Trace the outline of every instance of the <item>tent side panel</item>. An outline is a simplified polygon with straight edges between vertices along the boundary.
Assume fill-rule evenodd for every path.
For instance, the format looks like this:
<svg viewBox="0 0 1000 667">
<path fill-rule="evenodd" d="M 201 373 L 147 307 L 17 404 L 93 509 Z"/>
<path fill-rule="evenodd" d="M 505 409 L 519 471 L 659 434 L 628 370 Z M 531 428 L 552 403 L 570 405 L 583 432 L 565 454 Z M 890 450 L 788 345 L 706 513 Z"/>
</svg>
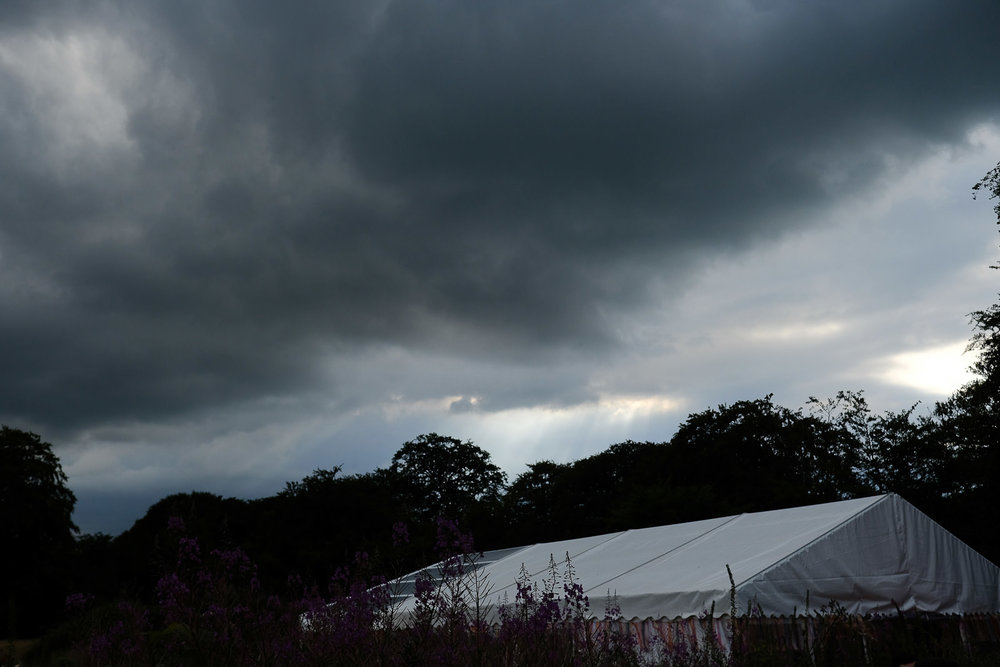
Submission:
<svg viewBox="0 0 1000 667">
<path fill-rule="evenodd" d="M 900 497 L 889 495 L 828 534 L 740 586 L 737 594 L 742 608 L 752 601 L 760 606 L 765 614 L 781 615 L 805 612 L 807 592 L 811 611 L 835 601 L 851 613 L 893 613 L 896 609 L 948 613 L 988 612 L 1000 610 L 1000 570 Z"/>
</svg>

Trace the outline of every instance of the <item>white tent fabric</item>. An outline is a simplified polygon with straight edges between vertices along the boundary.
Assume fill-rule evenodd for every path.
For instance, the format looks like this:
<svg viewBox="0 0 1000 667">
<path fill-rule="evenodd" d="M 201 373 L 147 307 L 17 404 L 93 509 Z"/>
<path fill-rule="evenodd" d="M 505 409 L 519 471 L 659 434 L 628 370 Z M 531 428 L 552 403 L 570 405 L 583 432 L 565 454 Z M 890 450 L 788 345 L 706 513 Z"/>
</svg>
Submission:
<svg viewBox="0 0 1000 667">
<path fill-rule="evenodd" d="M 552 558 L 563 568 L 567 554 L 578 580 L 591 600 L 591 614 L 603 617 L 606 598 L 612 595 L 625 619 L 676 618 L 703 614 L 714 605 L 716 616 L 730 613 L 730 581 L 727 566 L 732 570 L 740 613 L 752 602 L 766 615 L 806 614 L 834 600 L 851 613 L 888 612 L 917 610 L 942 613 L 1000 612 L 1000 570 L 899 496 L 888 495 L 621 532 L 486 553 L 477 564 L 476 576 L 490 585 L 489 602 L 495 608 L 516 598 L 516 581 L 522 570 L 541 586 L 548 575 Z M 417 572 L 396 582 L 401 591 L 399 613 L 413 610 L 412 584 Z M 561 578 L 555 589 L 561 591 Z"/>
</svg>

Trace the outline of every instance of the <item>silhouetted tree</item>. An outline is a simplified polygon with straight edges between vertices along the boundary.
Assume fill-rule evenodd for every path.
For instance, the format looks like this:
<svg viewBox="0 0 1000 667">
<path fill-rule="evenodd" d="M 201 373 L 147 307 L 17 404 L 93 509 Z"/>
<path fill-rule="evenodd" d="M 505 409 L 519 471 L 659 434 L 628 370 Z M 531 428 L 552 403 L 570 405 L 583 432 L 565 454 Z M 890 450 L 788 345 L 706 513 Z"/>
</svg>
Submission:
<svg viewBox="0 0 1000 667">
<path fill-rule="evenodd" d="M 114 539 L 112 552 L 119 579 L 119 588 L 126 593 L 146 601 L 153 601 L 153 590 L 158 577 L 171 564 L 176 554 L 176 536 L 168 528 L 171 519 L 178 519 L 183 522 L 185 534 L 197 539 L 206 550 L 244 546 L 249 536 L 255 534 L 258 530 L 248 502 L 237 498 L 227 498 L 207 492 L 188 492 L 168 495 L 155 503 L 128 529 Z"/>
<path fill-rule="evenodd" d="M 247 548 L 253 554 L 264 571 L 277 575 L 294 573 L 306 581 L 323 586 L 338 567 L 348 565 L 358 552 L 367 552 L 374 558 L 388 551 L 391 546 L 392 525 L 402 519 L 405 510 L 394 496 L 392 482 L 384 471 L 355 475 L 340 476 L 338 466 L 332 469 L 317 469 L 300 482 L 291 482 L 275 497 L 258 501 L 255 505 L 260 515 L 261 524 L 269 534 L 268 540 Z"/>
<path fill-rule="evenodd" d="M 81 534 L 77 539 L 69 571 L 71 584 L 66 593 L 83 593 L 100 600 L 110 600 L 120 593 L 122 580 L 115 548 L 113 536 L 101 532 Z"/>
<path fill-rule="evenodd" d="M 565 473 L 556 479 L 554 515 L 554 523 L 564 537 L 618 530 L 648 525 L 643 510 L 656 511 L 649 506 L 637 507 L 631 503 L 632 495 L 641 489 L 664 486 L 666 474 L 666 446 L 650 442 L 638 442 L 630 440 L 612 445 L 602 452 L 574 462 Z"/>
<path fill-rule="evenodd" d="M 67 485 L 67 478 L 50 444 L 36 434 L 3 426 L 0 430 L 0 533 L 3 545 L 0 549 L 0 573 L 2 577 L 3 617 L 3 631 L 13 638 L 17 634 L 36 633 L 58 618 L 62 610 L 67 562 L 74 548 L 74 535 L 79 530 L 71 520 L 76 498 Z"/>
<path fill-rule="evenodd" d="M 872 411 L 861 391 L 839 391 L 834 397 L 821 401 L 813 397 L 809 399 L 812 414 L 834 427 L 841 442 L 840 451 L 855 450 L 852 460 L 858 481 L 857 492 L 878 493 L 895 492 L 922 506 L 954 490 L 950 477 L 952 454 L 936 435 L 936 428 L 929 416 L 916 415 L 917 403 L 906 409 L 878 414 Z"/>
<path fill-rule="evenodd" d="M 507 536 L 507 544 L 531 543 L 545 541 L 553 536 L 562 536 L 565 526 L 560 526 L 556 512 L 556 506 L 560 485 L 558 480 L 570 470 L 570 464 L 558 464 L 551 461 L 541 461 L 528 465 L 528 470 L 520 474 L 509 487 L 503 499 L 503 507 L 505 522 L 508 527 Z"/>
<path fill-rule="evenodd" d="M 670 441 L 675 470 L 681 471 L 689 482 L 711 482 L 720 501 L 715 513 L 755 511 L 835 500 L 855 495 L 860 489 L 856 475 L 859 464 L 857 448 L 833 426 L 815 417 L 774 404 L 770 395 L 761 399 L 742 401 L 690 415 Z"/>
<path fill-rule="evenodd" d="M 937 404 L 933 413 L 941 445 L 953 452 L 954 467 L 952 477 L 958 487 L 950 492 L 951 517 L 958 535 L 994 560 L 1000 560 L 1000 540 L 995 531 L 982 531 L 981 527 L 995 522 L 995 508 L 1000 506 L 1000 303 L 995 303 L 985 309 L 973 312 L 970 316 L 973 332 L 968 349 L 978 355 L 970 368 L 975 377 L 947 400 Z M 989 199 L 1000 199 L 1000 162 L 973 186 L 974 194 L 987 193 Z M 1000 202 L 993 208 L 1000 226 Z"/>
<path fill-rule="evenodd" d="M 505 489 L 506 475 L 499 467 L 492 463 L 490 454 L 470 441 L 463 442 L 455 438 L 429 433 L 406 443 L 394 454 L 389 471 L 396 481 L 402 498 L 417 519 L 426 520 L 438 516 L 459 519 L 467 518 L 480 503 L 497 503 Z"/>
</svg>

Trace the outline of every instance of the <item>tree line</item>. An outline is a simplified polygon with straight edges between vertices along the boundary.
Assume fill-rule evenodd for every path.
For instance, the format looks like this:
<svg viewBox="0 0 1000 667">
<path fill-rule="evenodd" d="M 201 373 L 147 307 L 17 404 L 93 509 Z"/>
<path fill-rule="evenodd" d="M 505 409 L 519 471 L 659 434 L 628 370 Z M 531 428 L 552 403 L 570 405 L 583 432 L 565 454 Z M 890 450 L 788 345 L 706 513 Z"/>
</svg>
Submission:
<svg viewBox="0 0 1000 667">
<path fill-rule="evenodd" d="M 167 522 L 176 516 L 207 549 L 240 547 L 259 565 L 262 585 L 280 592 L 294 573 L 297 582 L 326 583 L 339 569 L 362 561 L 388 575 L 410 572 L 435 560 L 435 518 L 448 517 L 474 536 L 477 549 L 488 549 L 892 492 L 899 493 L 992 561 L 1000 563 L 1000 537 L 991 529 L 1000 498 L 1000 305 L 971 313 L 974 378 L 950 397 L 925 410 L 873 411 L 860 391 L 843 391 L 793 409 L 776 404 L 770 395 L 722 405 L 689 415 L 670 439 L 662 442 L 620 442 L 597 454 L 571 462 L 537 461 L 511 481 L 480 446 L 448 435 L 424 434 L 403 444 L 386 467 L 362 474 L 343 474 L 339 466 L 316 470 L 270 497 L 244 500 L 197 492 L 170 495 L 154 504 L 132 527 L 116 537 L 100 534 L 79 535 L 71 519 L 75 499 L 50 445 L 35 434 L 4 426 L 0 435 L 0 568 L 6 584 L 2 629 L 9 637 L 38 635 L 60 619 L 66 594 L 83 592 L 101 599 L 152 600 L 156 574 L 171 555 Z M 1000 164 L 973 188 L 993 198 L 1000 196 Z"/>
</svg>

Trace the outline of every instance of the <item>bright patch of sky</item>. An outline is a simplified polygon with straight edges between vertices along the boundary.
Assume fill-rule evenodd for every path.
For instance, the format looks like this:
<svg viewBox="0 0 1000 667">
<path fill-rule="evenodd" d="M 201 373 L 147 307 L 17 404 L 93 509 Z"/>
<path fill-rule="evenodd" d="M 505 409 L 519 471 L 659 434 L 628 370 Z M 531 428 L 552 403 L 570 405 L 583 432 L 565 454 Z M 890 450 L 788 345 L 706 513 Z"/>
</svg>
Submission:
<svg viewBox="0 0 1000 667">
<path fill-rule="evenodd" d="M 975 377 L 967 368 L 974 361 L 966 351 L 968 341 L 959 341 L 954 343 L 892 355 L 886 361 L 887 369 L 874 375 L 876 379 L 914 389 L 934 398 L 946 398 Z"/>
</svg>

